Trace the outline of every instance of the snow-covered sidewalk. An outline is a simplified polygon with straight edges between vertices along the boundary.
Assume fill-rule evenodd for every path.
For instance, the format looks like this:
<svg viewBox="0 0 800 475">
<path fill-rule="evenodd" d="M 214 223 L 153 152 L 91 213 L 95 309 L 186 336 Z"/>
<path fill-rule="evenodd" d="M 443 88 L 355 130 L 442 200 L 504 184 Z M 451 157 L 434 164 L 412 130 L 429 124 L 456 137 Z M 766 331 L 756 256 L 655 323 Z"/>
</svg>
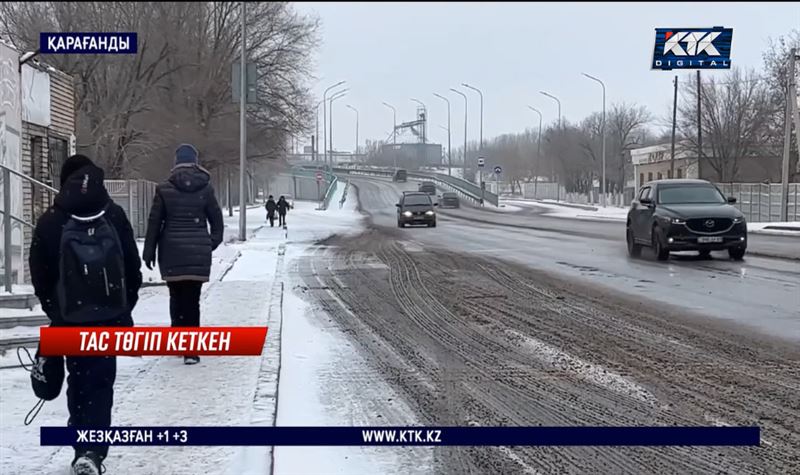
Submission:
<svg viewBox="0 0 800 475">
<path fill-rule="evenodd" d="M 248 241 L 241 243 L 229 240 L 237 233 L 238 215 L 226 219 L 226 242 L 214 254 L 211 282 L 205 286 L 201 304 L 203 326 L 270 326 L 262 357 L 203 357 L 197 366 L 184 366 L 181 357 L 118 358 L 118 372 L 112 421 L 115 426 L 214 425 L 339 425 L 387 423 L 369 411 L 378 396 L 400 400 L 369 366 L 323 312 L 294 292 L 296 274 L 291 263 L 311 250 L 315 242 L 335 234 L 358 233 L 362 228 L 363 217 L 357 212 L 354 192 L 340 209 L 339 205 L 345 186 L 341 183 L 327 211 L 316 210 L 317 203 L 297 202 L 289 212 L 287 229 L 266 225 L 264 208 L 247 209 Z M 31 391 L 28 373 L 20 369 L 0 370 L 0 448 L 3 473 L 65 474 L 71 457 L 71 447 L 40 447 L 39 426 L 63 426 L 68 418 L 64 390 L 59 398 L 45 405 L 34 424 L 25 427 L 21 421 L 36 401 Z M 112 447 L 104 464 L 110 473 L 141 475 L 214 473 L 257 474 L 270 473 L 273 458 L 271 447 L 153 447 Z M 396 459 L 405 452 L 388 448 L 340 448 L 282 447 L 275 451 L 276 473 L 346 473 L 409 472 Z M 133 317 L 138 325 L 169 325 L 167 287 L 156 285 L 143 288 Z M 342 371 L 353 372 L 373 381 L 368 392 L 335 382 Z M 393 413 L 404 415 L 413 412 L 396 402 Z M 146 280 L 155 285 L 159 279 L 157 272 L 150 272 Z M 398 424 L 417 424 L 413 418 L 399 418 Z M 416 466 L 427 466 L 429 460 L 419 460 Z"/>
</svg>

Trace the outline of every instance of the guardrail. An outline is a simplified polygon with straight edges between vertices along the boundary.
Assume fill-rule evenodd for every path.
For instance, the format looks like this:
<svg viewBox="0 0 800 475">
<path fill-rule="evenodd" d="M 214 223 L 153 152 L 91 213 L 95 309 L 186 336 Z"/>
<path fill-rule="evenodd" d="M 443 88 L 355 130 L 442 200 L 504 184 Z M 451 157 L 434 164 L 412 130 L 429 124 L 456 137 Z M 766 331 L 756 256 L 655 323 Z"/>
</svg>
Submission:
<svg viewBox="0 0 800 475">
<path fill-rule="evenodd" d="M 321 210 L 326 210 L 329 205 L 338 182 L 338 178 L 334 175 L 325 173 L 330 179 L 330 180 L 320 207 Z"/>
<path fill-rule="evenodd" d="M 480 203 L 481 195 L 481 190 L 479 186 L 475 184 L 462 179 L 439 173 L 431 173 L 416 171 L 407 171 L 407 175 L 409 179 L 424 181 L 432 181 L 440 187 L 456 192 L 462 197 L 471 200 L 476 203 Z M 394 176 L 395 170 L 382 168 L 349 168 L 333 167 L 332 172 L 339 174 L 373 176 L 385 177 L 390 178 Z M 499 204 L 497 195 L 487 190 L 484 190 L 484 202 L 497 206 Z"/>
</svg>

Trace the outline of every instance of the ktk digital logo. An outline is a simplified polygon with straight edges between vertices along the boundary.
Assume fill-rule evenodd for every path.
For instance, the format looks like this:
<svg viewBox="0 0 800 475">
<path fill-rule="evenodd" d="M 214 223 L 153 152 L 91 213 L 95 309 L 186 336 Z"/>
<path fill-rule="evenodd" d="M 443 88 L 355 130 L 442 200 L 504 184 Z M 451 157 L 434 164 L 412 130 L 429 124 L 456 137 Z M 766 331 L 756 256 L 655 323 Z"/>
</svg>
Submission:
<svg viewBox="0 0 800 475">
<path fill-rule="evenodd" d="M 714 27 L 712 28 L 656 28 L 656 35 L 652 69 L 668 70 L 677 69 L 730 69 L 730 62 L 733 28 Z"/>
</svg>

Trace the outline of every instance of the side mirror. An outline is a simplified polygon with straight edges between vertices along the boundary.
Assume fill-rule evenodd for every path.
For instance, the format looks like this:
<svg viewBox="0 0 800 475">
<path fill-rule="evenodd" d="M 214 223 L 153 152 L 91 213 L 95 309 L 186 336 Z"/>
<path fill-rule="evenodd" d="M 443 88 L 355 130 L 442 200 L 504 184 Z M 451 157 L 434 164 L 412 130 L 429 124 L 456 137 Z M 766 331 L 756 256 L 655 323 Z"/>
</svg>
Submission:
<svg viewBox="0 0 800 475">
<path fill-rule="evenodd" d="M 401 206 L 400 203 L 397 203 L 394 205 L 398 208 Z"/>
<path fill-rule="evenodd" d="M 639 200 L 641 204 L 647 206 L 651 206 L 653 205 L 653 201 L 649 198 L 643 198 Z"/>
<path fill-rule="evenodd" d="M 727 202 L 733 204 L 737 202 L 737 198 L 733 197 L 727 197 Z"/>
<path fill-rule="evenodd" d="M 434 203 L 433 205 L 434 207 L 438 207 L 439 205 L 439 203 Z"/>
</svg>

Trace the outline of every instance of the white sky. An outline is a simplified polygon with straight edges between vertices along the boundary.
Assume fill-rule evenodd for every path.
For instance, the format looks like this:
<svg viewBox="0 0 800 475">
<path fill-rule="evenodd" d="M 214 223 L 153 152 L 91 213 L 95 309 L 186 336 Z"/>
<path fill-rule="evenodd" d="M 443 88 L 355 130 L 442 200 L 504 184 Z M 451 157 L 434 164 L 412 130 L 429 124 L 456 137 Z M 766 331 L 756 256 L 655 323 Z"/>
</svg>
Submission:
<svg viewBox="0 0 800 475">
<path fill-rule="evenodd" d="M 446 144 L 446 132 L 438 126 L 447 125 L 446 104 L 431 94 L 436 92 L 450 98 L 452 148 L 463 143 L 463 98 L 449 91 L 452 86 L 466 91 L 469 99 L 469 140 L 479 140 L 479 95 L 459 87 L 464 81 L 481 89 L 484 95 L 484 140 L 505 133 L 519 132 L 538 124 L 538 117 L 527 108 L 528 103 L 542 111 L 545 123 L 557 120 L 557 103 L 539 93 L 542 89 L 560 98 L 563 117 L 574 122 L 601 108 L 601 86 L 581 75 L 582 71 L 602 79 L 606 83 L 608 104 L 621 101 L 645 105 L 659 118 L 671 109 L 673 71 L 650 70 L 656 27 L 733 27 L 732 65 L 761 68 L 761 54 L 771 39 L 800 27 L 800 2 L 650 3 L 388 3 L 312 2 L 294 4 L 299 12 L 319 14 L 322 24 L 322 44 L 316 56 L 316 81 L 314 90 L 320 100 L 325 87 L 347 79 L 348 96 L 334 102 L 334 148 L 345 151 L 353 150 L 355 141 L 355 113 L 345 107 L 348 103 L 360 111 L 359 142 L 363 148 L 365 139 L 385 139 L 392 130 L 392 112 L 382 104 L 383 100 L 397 107 L 398 123 L 414 119 L 416 104 L 409 99 L 413 96 L 427 104 L 429 116 L 428 133 L 431 141 Z M 726 71 L 702 73 L 725 76 Z"/>
</svg>

